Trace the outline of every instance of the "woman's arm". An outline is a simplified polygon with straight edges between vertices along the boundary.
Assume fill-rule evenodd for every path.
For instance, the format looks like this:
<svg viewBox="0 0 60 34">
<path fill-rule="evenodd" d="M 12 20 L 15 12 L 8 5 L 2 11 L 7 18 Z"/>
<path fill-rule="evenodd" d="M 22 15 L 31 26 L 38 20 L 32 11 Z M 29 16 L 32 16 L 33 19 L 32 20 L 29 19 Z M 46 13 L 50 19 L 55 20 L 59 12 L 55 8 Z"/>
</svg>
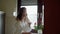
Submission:
<svg viewBox="0 0 60 34">
<path fill-rule="evenodd" d="M 30 28 L 31 23 L 29 19 L 28 18 L 27 16 L 26 20 Z"/>
</svg>

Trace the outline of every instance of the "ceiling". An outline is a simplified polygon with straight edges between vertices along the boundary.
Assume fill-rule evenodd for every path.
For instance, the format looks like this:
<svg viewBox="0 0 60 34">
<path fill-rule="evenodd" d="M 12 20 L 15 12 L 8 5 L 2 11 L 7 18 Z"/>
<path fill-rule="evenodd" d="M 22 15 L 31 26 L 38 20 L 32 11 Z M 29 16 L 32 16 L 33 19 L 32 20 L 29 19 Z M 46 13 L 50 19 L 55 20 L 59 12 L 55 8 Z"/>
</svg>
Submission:
<svg viewBox="0 0 60 34">
<path fill-rule="evenodd" d="M 37 0 L 21 0 L 21 5 L 24 5 L 22 6 L 27 5 L 37 5 Z"/>
</svg>

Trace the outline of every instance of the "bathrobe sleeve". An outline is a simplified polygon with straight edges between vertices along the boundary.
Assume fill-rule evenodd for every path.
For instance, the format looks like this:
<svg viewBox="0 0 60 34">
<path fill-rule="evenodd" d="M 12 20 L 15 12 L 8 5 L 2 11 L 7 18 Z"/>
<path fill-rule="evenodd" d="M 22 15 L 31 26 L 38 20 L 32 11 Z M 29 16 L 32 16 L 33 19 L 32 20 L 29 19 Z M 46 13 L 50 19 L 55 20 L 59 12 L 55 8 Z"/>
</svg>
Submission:
<svg viewBox="0 0 60 34">
<path fill-rule="evenodd" d="M 22 29 L 19 23 L 15 23 L 15 30 L 14 34 L 21 34 Z"/>
<path fill-rule="evenodd" d="M 26 21 L 28 24 L 30 28 L 31 23 L 28 17 L 26 17 Z"/>
<path fill-rule="evenodd" d="M 26 19 L 27 23 L 31 23 L 28 17 L 26 17 Z"/>
</svg>

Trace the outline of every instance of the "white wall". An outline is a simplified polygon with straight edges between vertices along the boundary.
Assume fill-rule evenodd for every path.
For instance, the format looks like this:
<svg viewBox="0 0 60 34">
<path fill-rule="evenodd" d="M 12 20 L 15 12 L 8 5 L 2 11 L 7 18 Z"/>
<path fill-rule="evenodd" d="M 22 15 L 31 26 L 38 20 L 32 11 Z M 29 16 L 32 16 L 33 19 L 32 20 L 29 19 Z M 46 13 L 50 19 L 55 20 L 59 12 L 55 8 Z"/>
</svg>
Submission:
<svg viewBox="0 0 60 34">
<path fill-rule="evenodd" d="M 13 13 L 15 10 L 16 6 L 17 2 L 16 4 L 17 0 L 1 0 L 0 4 L 1 2 L 0 7 L 0 9 L 4 11 L 6 13 L 5 20 L 5 34 L 13 34 L 13 28 L 14 30 L 13 26 L 15 22 L 15 17 L 14 19 Z"/>
</svg>

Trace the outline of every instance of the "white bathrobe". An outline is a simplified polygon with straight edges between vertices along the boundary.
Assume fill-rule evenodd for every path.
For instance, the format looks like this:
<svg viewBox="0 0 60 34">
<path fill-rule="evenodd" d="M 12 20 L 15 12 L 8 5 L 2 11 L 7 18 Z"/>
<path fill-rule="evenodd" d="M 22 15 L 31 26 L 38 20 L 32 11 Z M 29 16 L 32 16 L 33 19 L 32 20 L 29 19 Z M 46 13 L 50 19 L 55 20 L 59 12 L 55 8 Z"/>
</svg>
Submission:
<svg viewBox="0 0 60 34">
<path fill-rule="evenodd" d="M 21 34 L 23 32 L 30 32 L 31 30 L 31 28 L 30 28 L 28 23 L 30 23 L 29 19 L 26 17 L 26 19 L 21 21 L 18 21 L 15 25 L 16 28 L 14 34 Z"/>
</svg>

